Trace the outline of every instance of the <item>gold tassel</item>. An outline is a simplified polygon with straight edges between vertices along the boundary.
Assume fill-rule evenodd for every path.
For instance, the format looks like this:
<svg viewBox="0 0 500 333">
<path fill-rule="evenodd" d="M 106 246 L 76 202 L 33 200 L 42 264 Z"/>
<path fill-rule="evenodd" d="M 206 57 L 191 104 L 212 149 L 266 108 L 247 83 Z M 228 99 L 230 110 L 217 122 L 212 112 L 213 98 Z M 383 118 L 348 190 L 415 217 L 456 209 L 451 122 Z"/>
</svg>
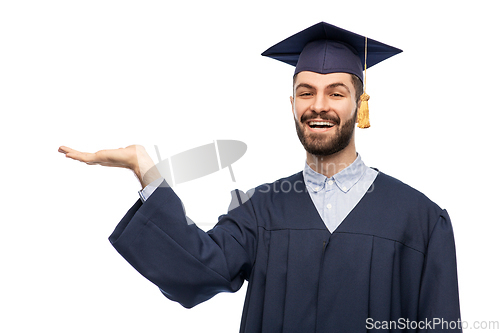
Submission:
<svg viewBox="0 0 500 333">
<path fill-rule="evenodd" d="M 360 128 L 370 128 L 368 101 L 370 97 L 366 92 L 366 73 L 367 67 L 366 63 L 367 55 L 367 37 L 365 37 L 365 47 L 364 70 L 364 76 L 363 93 L 360 97 L 360 102 L 361 100 L 360 106 L 358 112 L 357 121 L 359 129 Z"/>
<path fill-rule="evenodd" d="M 357 117 L 358 127 L 361 128 L 368 128 L 370 127 L 369 114 L 368 99 L 369 101 L 370 96 L 364 92 L 361 96 L 360 98 L 361 102 Z"/>
</svg>

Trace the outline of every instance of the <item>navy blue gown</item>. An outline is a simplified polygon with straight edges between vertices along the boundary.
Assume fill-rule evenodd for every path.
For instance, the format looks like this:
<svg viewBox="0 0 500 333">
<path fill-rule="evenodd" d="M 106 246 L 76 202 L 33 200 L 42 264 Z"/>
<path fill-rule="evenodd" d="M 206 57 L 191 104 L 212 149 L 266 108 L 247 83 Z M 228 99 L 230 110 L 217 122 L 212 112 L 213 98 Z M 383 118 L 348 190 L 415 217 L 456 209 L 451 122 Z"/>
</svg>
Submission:
<svg viewBox="0 0 500 333">
<path fill-rule="evenodd" d="M 371 323 L 392 323 L 391 328 L 372 330 L 378 332 L 425 332 L 430 326 L 419 325 L 422 329 L 411 329 L 409 323 L 425 323 L 436 319 L 456 323 L 460 318 L 454 236 L 448 214 L 420 192 L 385 174 L 379 173 L 372 187 L 333 233 L 328 231 L 309 196 L 301 172 L 286 178 L 257 187 L 251 196 L 234 190 L 230 211 L 219 218 L 218 224 L 207 233 L 186 220 L 181 201 L 167 185 L 159 187 L 145 203 L 138 201 L 126 214 L 110 237 L 111 243 L 122 256 L 145 277 L 158 286 L 165 296 L 189 308 L 209 299 L 219 292 L 236 292 L 247 279 L 248 285 L 242 318 L 240 332 L 310 332 L 333 333 L 367 332 Z M 457 331 L 442 325 L 433 328 L 432 332 Z"/>
</svg>

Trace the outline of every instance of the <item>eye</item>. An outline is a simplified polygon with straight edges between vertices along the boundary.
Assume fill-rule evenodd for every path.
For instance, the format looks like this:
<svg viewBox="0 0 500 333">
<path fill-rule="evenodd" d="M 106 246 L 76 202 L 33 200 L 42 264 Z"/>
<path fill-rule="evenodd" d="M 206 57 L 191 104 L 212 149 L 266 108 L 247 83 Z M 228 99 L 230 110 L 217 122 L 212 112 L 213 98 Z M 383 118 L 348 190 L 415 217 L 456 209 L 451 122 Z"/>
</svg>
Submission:
<svg viewBox="0 0 500 333">
<path fill-rule="evenodd" d="M 343 95 L 339 93 L 332 93 L 331 95 L 332 97 L 336 97 L 340 98 L 344 96 Z"/>
<path fill-rule="evenodd" d="M 312 96 L 312 93 L 308 92 L 303 92 L 298 95 L 301 97 L 305 97 Z"/>
</svg>

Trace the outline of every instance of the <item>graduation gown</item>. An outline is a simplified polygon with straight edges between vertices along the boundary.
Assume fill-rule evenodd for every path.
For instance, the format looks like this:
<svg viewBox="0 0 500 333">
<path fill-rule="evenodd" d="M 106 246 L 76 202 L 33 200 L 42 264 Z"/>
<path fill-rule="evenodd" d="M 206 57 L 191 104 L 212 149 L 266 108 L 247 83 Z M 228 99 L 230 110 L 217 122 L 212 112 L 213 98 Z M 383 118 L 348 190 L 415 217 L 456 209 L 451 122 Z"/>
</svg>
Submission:
<svg viewBox="0 0 500 333">
<path fill-rule="evenodd" d="M 420 192 L 385 174 L 379 173 L 372 187 L 332 234 L 328 231 L 310 198 L 301 173 L 257 187 L 251 196 L 239 191 L 234 191 L 229 213 L 219 218 L 218 224 L 207 233 L 187 221 L 181 201 L 168 186 L 159 187 L 144 203 L 138 201 L 126 214 L 110 237 L 111 243 L 122 256 L 145 277 L 158 286 L 165 296 L 189 308 L 209 299 L 219 292 L 236 292 L 247 279 L 248 285 L 242 318 L 240 332 L 343 332 L 365 332 L 378 322 L 377 332 L 423 332 L 430 327 L 420 324 L 421 330 L 414 330 L 417 324 L 436 320 L 457 322 L 460 318 L 454 239 L 449 215 Z M 447 331 L 443 324 L 429 331 Z"/>
</svg>

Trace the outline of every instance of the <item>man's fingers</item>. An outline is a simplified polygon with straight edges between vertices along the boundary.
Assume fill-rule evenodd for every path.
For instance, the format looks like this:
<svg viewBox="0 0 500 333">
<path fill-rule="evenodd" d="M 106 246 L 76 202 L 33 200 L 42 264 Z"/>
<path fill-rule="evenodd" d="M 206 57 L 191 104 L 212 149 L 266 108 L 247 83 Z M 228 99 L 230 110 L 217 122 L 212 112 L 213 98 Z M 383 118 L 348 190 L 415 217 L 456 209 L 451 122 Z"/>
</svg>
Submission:
<svg viewBox="0 0 500 333">
<path fill-rule="evenodd" d="M 71 153 L 67 153 L 66 156 L 67 157 L 83 162 L 89 164 L 95 164 L 99 162 L 94 159 L 95 154 L 91 153 L 75 152 Z"/>
<path fill-rule="evenodd" d="M 68 147 L 64 146 L 60 146 L 58 150 L 58 152 L 63 153 L 65 154 L 70 152 L 73 151 L 74 151 L 74 150 Z"/>
<path fill-rule="evenodd" d="M 124 148 L 104 150 L 100 150 L 95 153 L 91 153 L 81 152 L 65 146 L 60 146 L 58 150 L 61 153 L 65 154 L 66 157 L 83 162 L 90 165 L 96 164 L 109 167 L 115 167 L 126 168 L 132 170 L 141 183 L 143 188 L 153 179 L 149 180 L 149 178 L 143 179 L 144 175 L 154 166 L 154 163 L 149 156 L 143 146 L 137 145 L 131 145 Z M 157 178 L 161 176 L 157 171 L 154 175 Z"/>
<path fill-rule="evenodd" d="M 129 166 L 134 165 L 134 159 L 137 160 L 135 145 L 124 148 L 97 151 L 96 153 L 81 152 L 65 146 L 61 146 L 58 151 L 65 154 L 69 158 L 83 162 L 90 165 L 98 164 L 104 166 L 128 168 L 133 169 Z"/>
<path fill-rule="evenodd" d="M 82 152 L 69 148 L 70 147 L 61 146 L 58 151 L 65 154 L 67 156 L 66 157 L 83 162 L 89 164 L 95 164 L 99 162 L 95 160 L 95 155 L 94 153 L 90 153 Z"/>
</svg>

